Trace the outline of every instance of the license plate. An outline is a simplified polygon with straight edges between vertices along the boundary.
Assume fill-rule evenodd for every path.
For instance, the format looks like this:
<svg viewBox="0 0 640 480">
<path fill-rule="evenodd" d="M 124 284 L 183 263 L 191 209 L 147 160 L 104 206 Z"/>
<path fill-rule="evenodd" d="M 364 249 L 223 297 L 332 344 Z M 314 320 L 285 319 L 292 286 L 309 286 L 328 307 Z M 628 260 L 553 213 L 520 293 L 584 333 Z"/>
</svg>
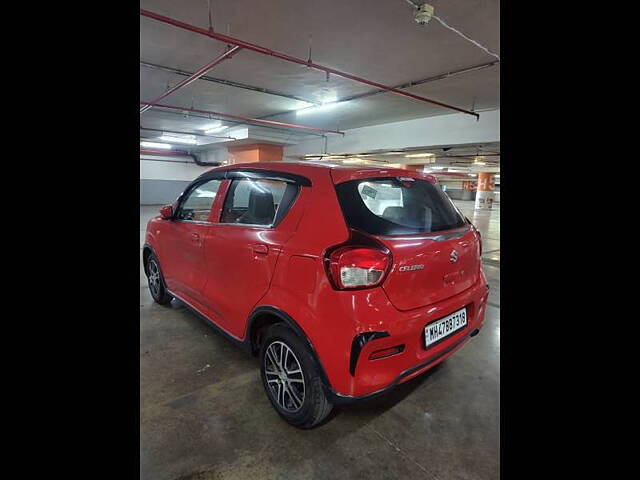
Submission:
<svg viewBox="0 0 640 480">
<path fill-rule="evenodd" d="M 431 323 L 425 327 L 425 342 L 427 347 L 449 336 L 465 327 L 467 324 L 467 312 L 465 307 L 441 319 Z"/>
</svg>

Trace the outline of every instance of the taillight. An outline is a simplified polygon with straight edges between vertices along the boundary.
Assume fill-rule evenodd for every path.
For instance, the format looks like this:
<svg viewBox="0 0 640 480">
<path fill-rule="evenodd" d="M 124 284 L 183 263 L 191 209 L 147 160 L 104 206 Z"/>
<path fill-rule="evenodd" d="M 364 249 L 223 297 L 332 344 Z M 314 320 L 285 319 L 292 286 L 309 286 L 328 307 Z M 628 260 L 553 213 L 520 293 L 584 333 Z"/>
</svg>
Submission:
<svg viewBox="0 0 640 480">
<path fill-rule="evenodd" d="M 382 283 L 390 265 L 390 256 L 384 251 L 369 247 L 353 246 L 343 246 L 330 253 L 328 257 L 330 275 L 334 285 L 340 289 L 368 288 L 376 286 Z"/>
</svg>

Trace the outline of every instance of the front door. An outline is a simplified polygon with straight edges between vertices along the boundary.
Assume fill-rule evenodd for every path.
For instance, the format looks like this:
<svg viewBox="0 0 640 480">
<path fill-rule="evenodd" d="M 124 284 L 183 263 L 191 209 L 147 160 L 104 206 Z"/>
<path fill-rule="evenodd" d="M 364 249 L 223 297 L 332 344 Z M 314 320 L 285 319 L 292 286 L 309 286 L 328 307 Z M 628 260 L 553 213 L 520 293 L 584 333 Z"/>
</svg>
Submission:
<svg viewBox="0 0 640 480">
<path fill-rule="evenodd" d="M 210 180 L 200 184 L 196 184 L 184 195 L 179 204 L 172 220 L 163 233 L 162 244 L 162 255 L 161 264 L 168 289 L 192 303 L 202 304 L 202 289 L 205 283 L 206 275 L 204 262 L 203 243 L 211 225 L 210 218 L 212 207 L 222 180 Z"/>
</svg>

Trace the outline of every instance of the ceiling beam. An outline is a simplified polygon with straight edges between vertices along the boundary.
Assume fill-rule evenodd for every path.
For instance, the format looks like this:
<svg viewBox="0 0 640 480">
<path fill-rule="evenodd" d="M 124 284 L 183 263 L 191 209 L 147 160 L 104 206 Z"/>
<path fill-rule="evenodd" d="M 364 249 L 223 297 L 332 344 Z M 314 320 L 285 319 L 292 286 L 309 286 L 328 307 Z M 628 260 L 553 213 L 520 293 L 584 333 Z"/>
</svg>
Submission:
<svg viewBox="0 0 640 480">
<path fill-rule="evenodd" d="M 162 133 L 166 132 L 169 133 L 189 135 L 208 137 L 215 138 L 224 139 L 228 139 L 237 140 L 237 138 L 229 136 L 221 136 L 213 135 L 202 133 L 191 132 L 179 131 L 163 129 L 159 129 L 143 127 L 141 125 L 140 130 L 160 132 Z M 149 138 L 154 138 L 153 136 Z"/>
<path fill-rule="evenodd" d="M 448 109 L 474 116 L 479 119 L 478 113 L 404 91 L 345 72 L 341 71 L 292 56 L 235 38 L 208 30 L 144 9 L 140 9 L 140 15 L 164 23 L 189 31 L 203 35 L 211 38 L 217 40 L 265 55 L 270 56 L 294 63 L 312 68 L 357 82 L 365 84 L 408 98 L 436 105 Z"/>
</svg>

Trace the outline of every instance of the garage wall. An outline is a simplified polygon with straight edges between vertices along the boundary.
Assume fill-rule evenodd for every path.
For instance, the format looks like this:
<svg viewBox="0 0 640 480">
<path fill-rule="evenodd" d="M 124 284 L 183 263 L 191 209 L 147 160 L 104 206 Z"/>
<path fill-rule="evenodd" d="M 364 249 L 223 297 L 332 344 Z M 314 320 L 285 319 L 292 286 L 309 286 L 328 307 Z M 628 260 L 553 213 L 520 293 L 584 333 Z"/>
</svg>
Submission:
<svg viewBox="0 0 640 480">
<path fill-rule="evenodd" d="M 192 180 L 214 167 L 204 167 L 196 165 L 190 157 L 157 156 L 145 155 L 140 157 L 140 205 L 160 205 L 172 203 L 176 198 Z M 226 155 L 226 151 L 215 154 L 211 153 L 202 157 L 206 161 L 217 161 L 218 156 Z"/>
</svg>

